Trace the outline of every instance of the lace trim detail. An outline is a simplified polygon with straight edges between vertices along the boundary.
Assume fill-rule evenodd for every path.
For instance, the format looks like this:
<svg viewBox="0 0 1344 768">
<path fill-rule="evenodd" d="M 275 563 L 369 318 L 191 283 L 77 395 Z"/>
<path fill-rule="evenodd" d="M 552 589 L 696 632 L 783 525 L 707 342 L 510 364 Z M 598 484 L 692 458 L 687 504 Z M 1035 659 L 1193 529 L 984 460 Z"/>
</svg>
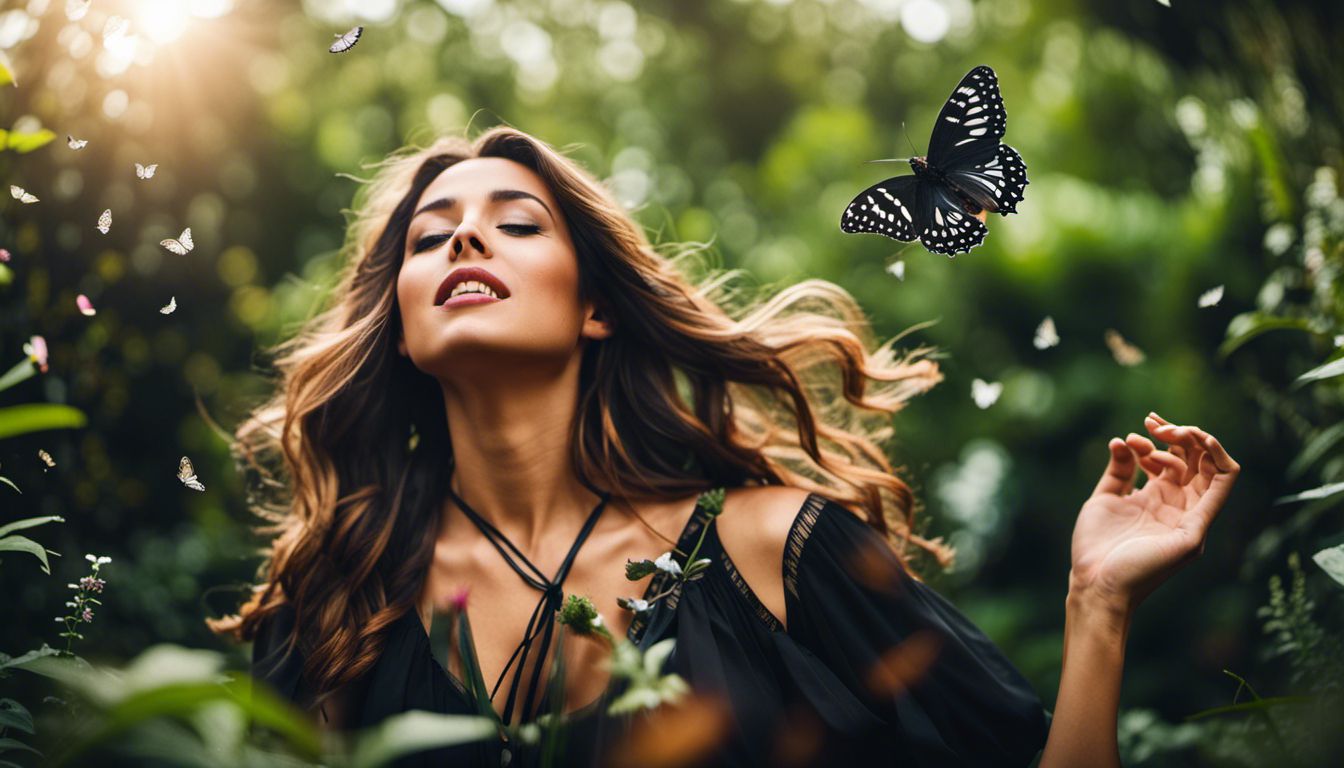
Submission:
<svg viewBox="0 0 1344 768">
<path fill-rule="evenodd" d="M 769 609 L 765 607 L 756 594 L 741 576 L 735 565 L 724 549 L 719 547 L 719 560 L 734 585 L 751 606 L 759 619 L 770 631 L 775 632 L 782 630 L 782 626 L 780 622 Z"/>
<path fill-rule="evenodd" d="M 784 553 L 783 572 L 784 584 L 787 594 L 798 600 L 797 582 L 800 558 L 805 544 L 810 536 L 817 519 L 826 501 L 825 497 L 810 492 L 789 530 Z"/>
</svg>

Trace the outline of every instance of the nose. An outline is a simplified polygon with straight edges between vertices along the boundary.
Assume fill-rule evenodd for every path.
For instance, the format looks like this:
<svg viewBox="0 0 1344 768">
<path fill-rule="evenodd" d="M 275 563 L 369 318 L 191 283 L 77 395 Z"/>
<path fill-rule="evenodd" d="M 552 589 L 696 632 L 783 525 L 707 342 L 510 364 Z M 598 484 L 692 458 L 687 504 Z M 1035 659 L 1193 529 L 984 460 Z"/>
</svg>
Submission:
<svg viewBox="0 0 1344 768">
<path fill-rule="evenodd" d="M 463 222 L 455 228 L 449 244 L 450 259 L 461 255 L 468 246 L 487 258 L 492 255 L 485 243 L 478 228 L 472 223 Z"/>
</svg>

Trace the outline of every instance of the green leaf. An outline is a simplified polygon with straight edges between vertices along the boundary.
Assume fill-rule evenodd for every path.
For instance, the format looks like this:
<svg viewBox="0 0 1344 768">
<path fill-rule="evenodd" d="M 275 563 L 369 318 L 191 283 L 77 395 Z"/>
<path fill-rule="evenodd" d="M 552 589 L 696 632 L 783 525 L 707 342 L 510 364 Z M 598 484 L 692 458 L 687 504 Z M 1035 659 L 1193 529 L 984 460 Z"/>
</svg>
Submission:
<svg viewBox="0 0 1344 768">
<path fill-rule="evenodd" d="M 44 516 L 40 517 L 28 518 L 15 521 L 0 527 L 0 539 L 15 531 L 34 527 L 51 522 L 64 522 L 64 518 L 57 516 Z"/>
<path fill-rule="evenodd" d="M 21 494 L 22 493 L 20 490 L 11 480 L 4 476 L 0 476 L 0 483 L 7 485 L 17 492 Z"/>
<path fill-rule="evenodd" d="M 87 418 L 83 412 L 70 406 L 57 404 L 28 404 L 0 409 L 0 439 L 33 432 L 54 429 L 80 428 L 86 426 Z"/>
<path fill-rule="evenodd" d="M 497 724 L 488 718 L 472 716 L 439 714 L 420 710 L 413 710 L 388 717 L 377 726 L 360 733 L 350 763 L 353 768 L 372 768 L 385 765 L 402 756 L 425 750 L 478 741 L 496 736 Z"/>
<path fill-rule="evenodd" d="M 0 391 L 10 388 L 35 375 L 38 369 L 29 358 L 26 357 L 15 365 L 0 378 Z"/>
<path fill-rule="evenodd" d="M 497 724 L 501 721 L 491 702 L 475 651 L 474 643 L 467 611 L 458 611 L 458 648 L 468 685 L 477 705 L 478 713 L 494 719 Z"/>
<path fill-rule="evenodd" d="M 1344 544 L 1316 552 L 1313 556 L 1313 560 L 1329 575 L 1339 584 L 1344 585 Z"/>
<path fill-rule="evenodd" d="M 1291 330 L 1310 331 L 1308 320 L 1300 318 L 1288 318 L 1271 315 L 1261 312 L 1248 312 L 1236 316 L 1229 323 L 1224 341 L 1219 349 L 1219 357 L 1225 357 L 1250 340 L 1266 332 L 1277 330 Z"/>
<path fill-rule="evenodd" d="M 1344 482 L 1329 484 L 1296 494 L 1276 498 L 1273 504 L 1278 505 L 1300 501 L 1314 500 L 1327 498 L 1339 493 L 1344 492 Z"/>
<path fill-rule="evenodd" d="M 1184 719 L 1191 721 L 1221 714 L 1264 711 L 1279 706 L 1313 702 L 1316 698 L 1309 696 L 1281 696 L 1277 697 L 1258 698 L 1252 701 L 1208 709 L 1189 715 Z"/>
<path fill-rule="evenodd" d="M 625 568 L 626 574 L 626 578 L 631 581 L 637 581 L 657 571 L 657 568 L 653 560 L 646 559 L 635 561 L 627 559 Z"/>
<path fill-rule="evenodd" d="M 40 755 L 43 754 L 34 748 L 15 739 L 6 737 L 0 737 L 0 752 L 20 749 Z"/>
<path fill-rule="evenodd" d="M 14 69 L 12 64 L 6 53 L 0 49 L 0 86 L 11 84 L 17 87 L 17 79 L 14 73 Z"/>
<path fill-rule="evenodd" d="M 48 550 L 32 540 L 22 536 L 12 535 L 0 539 L 0 552 L 9 551 L 27 552 L 32 554 L 40 560 L 44 573 L 50 575 L 50 568 L 47 556 Z"/>
<path fill-rule="evenodd" d="M 33 726 L 33 719 L 29 711 L 20 703 L 13 699 L 5 698 L 0 700 L 0 727 L 16 729 L 30 735 L 34 733 Z"/>
<path fill-rule="evenodd" d="M 49 143 L 56 138 L 56 134 L 48 129 L 41 129 L 31 132 L 4 131 L 0 128 L 0 138 L 3 138 L 3 149 L 13 150 L 21 155 L 35 150 Z"/>
<path fill-rule="evenodd" d="M 1295 389 L 1309 382 L 1332 378 L 1337 376 L 1344 375 L 1344 356 L 1307 371 L 1295 379 L 1290 389 Z"/>
<path fill-rule="evenodd" d="M 1344 421 L 1317 433 L 1309 439 L 1303 449 L 1292 461 L 1287 469 L 1288 478 L 1297 479 L 1318 460 L 1322 457 L 1344 437 Z"/>
</svg>

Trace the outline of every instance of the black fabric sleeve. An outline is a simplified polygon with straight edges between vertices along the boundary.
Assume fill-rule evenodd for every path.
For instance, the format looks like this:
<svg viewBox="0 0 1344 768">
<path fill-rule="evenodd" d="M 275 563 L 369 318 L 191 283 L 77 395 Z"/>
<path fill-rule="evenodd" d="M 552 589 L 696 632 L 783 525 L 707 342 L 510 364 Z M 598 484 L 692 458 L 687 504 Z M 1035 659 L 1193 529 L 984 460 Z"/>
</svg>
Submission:
<svg viewBox="0 0 1344 768">
<path fill-rule="evenodd" d="M 930 587 L 912 578 L 879 533 L 837 502 L 813 493 L 794 521 L 785 550 L 784 567 L 788 634 L 818 657 L 867 706 L 887 724 L 891 765 L 1029 765 L 1045 744 L 1050 718 L 1027 680 L 968 618 Z M 918 632 L 933 651 L 930 663 L 913 665 L 923 671 L 911 674 L 910 662 L 921 654 L 892 651 Z M 886 680 L 908 678 L 906 685 L 874 684 L 876 671 L 889 670 Z"/>
</svg>

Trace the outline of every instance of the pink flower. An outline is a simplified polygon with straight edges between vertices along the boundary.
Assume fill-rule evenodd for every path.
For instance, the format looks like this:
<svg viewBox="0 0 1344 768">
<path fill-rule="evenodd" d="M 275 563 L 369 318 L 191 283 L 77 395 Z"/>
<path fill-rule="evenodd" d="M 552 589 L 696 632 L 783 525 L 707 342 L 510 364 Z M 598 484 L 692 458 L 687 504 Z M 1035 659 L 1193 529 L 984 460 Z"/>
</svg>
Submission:
<svg viewBox="0 0 1344 768">
<path fill-rule="evenodd" d="M 0 248 L 0 263 L 7 263 L 11 261 L 11 255 L 9 251 L 4 248 Z"/>
<path fill-rule="evenodd" d="M 467 606 L 469 591 L 469 586 L 464 586 L 456 589 L 450 596 L 449 601 L 450 606 L 454 611 L 459 612 L 465 611 Z"/>
<path fill-rule="evenodd" d="M 96 310 L 87 296 L 83 294 L 79 294 L 76 298 L 76 303 L 81 314 L 88 316 L 92 316 L 96 314 Z"/>
<path fill-rule="evenodd" d="M 48 371 L 48 350 L 44 337 L 37 335 L 33 335 L 28 343 L 24 345 L 24 352 L 28 355 L 30 360 L 38 365 L 41 372 L 44 373 Z"/>
</svg>

